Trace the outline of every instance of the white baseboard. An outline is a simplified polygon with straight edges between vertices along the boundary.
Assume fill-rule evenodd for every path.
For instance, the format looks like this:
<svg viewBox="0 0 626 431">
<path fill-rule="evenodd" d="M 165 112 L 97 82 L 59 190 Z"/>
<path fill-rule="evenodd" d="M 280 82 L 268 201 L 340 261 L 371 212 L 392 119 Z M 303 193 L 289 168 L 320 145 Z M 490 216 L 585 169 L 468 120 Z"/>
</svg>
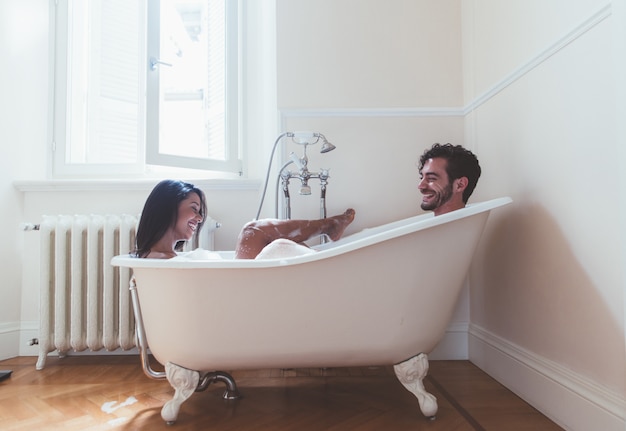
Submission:
<svg viewBox="0 0 626 431">
<path fill-rule="evenodd" d="M 433 351 L 428 354 L 429 360 L 468 360 L 468 322 L 454 322 L 449 325 L 443 338 L 438 344 Z"/>
<path fill-rule="evenodd" d="M 32 344 L 32 340 L 37 338 L 39 334 L 39 322 L 35 321 L 22 321 L 21 324 L 19 340 L 19 356 L 37 356 L 39 352 L 38 345 Z"/>
<path fill-rule="evenodd" d="M 0 324 L 0 360 L 11 358 L 19 355 L 19 339 L 20 327 L 19 322 L 5 322 Z"/>
<path fill-rule="evenodd" d="M 566 430 L 577 431 L 599 430 L 608 431 L 626 431 L 626 401 L 624 397 L 560 365 L 511 343 L 504 339 L 476 325 L 469 325 L 469 360 Z"/>
</svg>

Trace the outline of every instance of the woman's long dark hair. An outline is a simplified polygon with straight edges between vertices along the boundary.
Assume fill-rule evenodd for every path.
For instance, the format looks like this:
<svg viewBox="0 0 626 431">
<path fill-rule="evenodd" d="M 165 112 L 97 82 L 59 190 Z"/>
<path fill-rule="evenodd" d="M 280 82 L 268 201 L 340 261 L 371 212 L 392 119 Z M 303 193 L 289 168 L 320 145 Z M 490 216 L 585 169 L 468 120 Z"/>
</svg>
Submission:
<svg viewBox="0 0 626 431">
<path fill-rule="evenodd" d="M 200 214 L 203 219 L 199 224 L 194 235 L 198 235 L 204 223 L 207 211 L 206 200 L 203 192 L 192 184 L 176 180 L 163 180 L 156 185 L 146 200 L 140 219 L 136 235 L 135 248 L 133 254 L 137 257 L 144 257 L 150 253 L 151 249 L 165 234 L 169 228 L 173 227 L 177 223 L 179 203 L 188 197 L 191 193 L 195 193 L 199 196 L 201 205 Z M 180 241 L 176 246 L 177 252 L 182 249 L 184 241 Z"/>
</svg>

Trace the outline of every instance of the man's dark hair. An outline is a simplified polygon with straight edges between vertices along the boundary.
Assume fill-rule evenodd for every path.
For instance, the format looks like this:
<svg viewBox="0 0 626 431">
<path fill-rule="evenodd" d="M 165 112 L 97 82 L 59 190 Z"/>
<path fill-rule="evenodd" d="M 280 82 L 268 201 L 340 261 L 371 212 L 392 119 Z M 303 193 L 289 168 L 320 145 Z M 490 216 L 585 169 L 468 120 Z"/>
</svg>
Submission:
<svg viewBox="0 0 626 431">
<path fill-rule="evenodd" d="M 419 163 L 419 169 L 420 175 L 427 160 L 434 158 L 444 158 L 447 162 L 446 172 L 451 182 L 456 179 L 463 177 L 468 177 L 468 185 L 464 191 L 462 198 L 464 203 L 466 203 L 474 190 L 481 174 L 481 169 L 477 157 L 470 151 L 460 145 L 444 144 L 435 143 L 432 147 L 424 152 L 420 158 Z"/>
</svg>

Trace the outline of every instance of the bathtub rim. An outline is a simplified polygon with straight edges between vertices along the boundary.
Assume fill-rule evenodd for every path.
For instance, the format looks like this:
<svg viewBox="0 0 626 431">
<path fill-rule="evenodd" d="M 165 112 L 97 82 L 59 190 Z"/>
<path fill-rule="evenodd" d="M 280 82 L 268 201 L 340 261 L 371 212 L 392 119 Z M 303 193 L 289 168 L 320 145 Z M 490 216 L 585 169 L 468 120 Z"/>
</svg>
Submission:
<svg viewBox="0 0 626 431">
<path fill-rule="evenodd" d="M 391 222 L 371 228 L 365 228 L 344 237 L 337 241 L 324 245 L 315 253 L 292 257 L 256 260 L 252 259 L 235 259 L 229 258 L 198 260 L 136 258 L 128 254 L 115 256 L 111 261 L 111 265 L 115 266 L 133 268 L 259 268 L 263 268 L 302 264 L 325 259 L 421 230 L 426 229 L 489 211 L 512 202 L 511 197 L 501 197 L 481 202 L 469 204 L 464 208 L 435 217 L 433 213 L 422 214 Z M 233 253 L 229 252 L 216 251 L 216 253 Z"/>
</svg>

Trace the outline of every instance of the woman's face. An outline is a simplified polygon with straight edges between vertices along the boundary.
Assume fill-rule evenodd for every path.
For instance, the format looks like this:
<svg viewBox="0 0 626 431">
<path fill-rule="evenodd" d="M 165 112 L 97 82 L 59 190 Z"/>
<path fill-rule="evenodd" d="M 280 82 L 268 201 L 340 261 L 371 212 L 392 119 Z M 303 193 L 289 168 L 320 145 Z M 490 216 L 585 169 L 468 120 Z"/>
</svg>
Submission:
<svg viewBox="0 0 626 431">
<path fill-rule="evenodd" d="M 200 213 L 202 208 L 200 196 L 193 191 L 189 196 L 179 203 L 178 210 L 178 217 L 174 229 L 177 240 L 187 240 L 191 239 L 198 226 L 202 222 L 203 217 Z"/>
</svg>

